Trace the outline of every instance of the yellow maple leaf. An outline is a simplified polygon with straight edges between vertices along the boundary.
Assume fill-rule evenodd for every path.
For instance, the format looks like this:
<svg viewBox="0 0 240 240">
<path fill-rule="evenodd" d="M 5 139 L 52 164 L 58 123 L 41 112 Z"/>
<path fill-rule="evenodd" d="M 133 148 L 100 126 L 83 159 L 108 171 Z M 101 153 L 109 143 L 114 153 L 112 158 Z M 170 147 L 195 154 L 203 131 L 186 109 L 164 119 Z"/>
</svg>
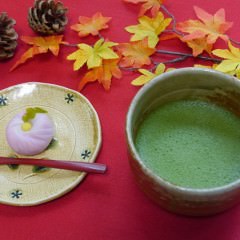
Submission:
<svg viewBox="0 0 240 240">
<path fill-rule="evenodd" d="M 151 64 L 151 60 L 149 56 L 150 56 L 155 52 L 155 48 L 149 48 L 147 38 L 143 40 L 129 43 L 122 43 L 117 46 L 117 48 L 120 53 L 123 57 L 121 58 L 120 65 L 122 67 L 130 67 L 139 68 L 146 64 L 147 65 Z"/>
<path fill-rule="evenodd" d="M 40 37 L 36 37 L 22 36 L 21 39 L 22 41 L 30 45 L 32 45 L 32 47 L 27 50 L 14 65 L 10 70 L 11 71 L 18 67 L 21 64 L 25 63 L 28 59 L 32 58 L 36 55 L 48 52 L 49 50 L 54 56 L 58 56 L 60 47 L 60 44 L 66 44 L 66 42 L 62 41 L 63 37 L 63 35 L 60 35 L 56 36 Z"/>
<path fill-rule="evenodd" d="M 104 39 L 99 39 L 94 45 L 93 47 L 90 46 L 86 44 L 78 44 L 78 50 L 74 52 L 67 56 L 68 61 L 69 60 L 75 60 L 73 68 L 75 71 L 79 69 L 85 64 L 87 64 L 88 69 L 101 66 L 103 58 L 104 59 L 117 59 L 120 57 L 111 49 L 114 45 L 115 46 L 119 44 L 113 42 L 107 41 L 105 43 Z"/>
<path fill-rule="evenodd" d="M 160 8 L 161 4 L 163 4 L 164 0 L 123 0 L 126 2 L 137 4 L 142 3 L 141 10 L 140 8 L 139 16 L 143 16 L 148 10 L 152 10 L 151 11 L 152 16 L 157 16 L 157 14 Z"/>
<path fill-rule="evenodd" d="M 224 59 L 224 60 L 214 68 L 217 70 L 228 74 L 238 76 L 236 77 L 240 78 L 240 49 L 233 46 L 229 40 L 228 45 L 229 49 L 217 49 L 212 51 L 213 54 L 219 57 Z"/>
<path fill-rule="evenodd" d="M 167 72 L 172 70 L 175 68 L 170 68 L 166 70 L 166 66 L 162 63 L 159 63 L 154 73 L 145 69 L 140 69 L 138 70 L 142 75 L 132 81 L 131 84 L 135 86 L 140 86 L 144 85 L 150 81 L 157 76 L 165 72 Z"/>
<path fill-rule="evenodd" d="M 158 36 L 168 27 L 171 22 L 172 18 L 164 18 L 164 15 L 160 12 L 158 12 L 157 16 L 153 18 L 147 17 L 149 16 L 143 16 L 138 19 L 139 23 L 140 24 L 136 25 L 129 26 L 124 29 L 130 33 L 131 33 L 135 34 L 131 37 L 130 41 L 137 41 L 142 40 L 147 37 L 148 39 L 148 44 L 150 48 L 154 48 L 157 44 L 159 40 Z"/>
<path fill-rule="evenodd" d="M 215 69 L 217 66 L 217 64 L 213 64 L 212 66 L 208 65 L 196 64 L 194 64 L 194 67 L 199 68 L 213 69 Z"/>
<path fill-rule="evenodd" d="M 100 30 L 107 29 L 108 27 L 107 23 L 111 20 L 111 17 L 105 17 L 99 12 L 98 12 L 91 17 L 92 18 L 81 16 L 79 18 L 79 23 L 71 26 L 71 29 L 78 32 L 78 35 L 81 37 L 85 37 L 91 34 L 91 35 L 95 36 L 98 35 Z"/>
<path fill-rule="evenodd" d="M 120 70 L 118 66 L 118 61 L 120 60 L 116 59 L 118 60 L 103 60 L 103 62 L 101 66 L 93 68 L 88 72 L 86 73 L 80 82 L 78 88 L 79 91 L 81 91 L 87 83 L 92 82 L 98 81 L 101 85 L 102 84 L 105 90 L 109 90 L 111 85 L 111 81 L 113 77 L 120 79 L 122 76 L 121 70 Z"/>
<path fill-rule="evenodd" d="M 181 39 L 186 42 L 192 40 L 205 38 L 207 43 L 211 45 L 215 43 L 218 38 L 220 38 L 226 41 L 230 38 L 224 33 L 232 26 L 232 23 L 225 20 L 225 10 L 223 9 L 218 10 L 214 15 L 212 15 L 200 8 L 195 6 L 194 9 L 197 16 L 200 20 L 190 20 L 180 23 L 177 24 L 177 29 L 184 32 L 189 33 Z"/>
</svg>

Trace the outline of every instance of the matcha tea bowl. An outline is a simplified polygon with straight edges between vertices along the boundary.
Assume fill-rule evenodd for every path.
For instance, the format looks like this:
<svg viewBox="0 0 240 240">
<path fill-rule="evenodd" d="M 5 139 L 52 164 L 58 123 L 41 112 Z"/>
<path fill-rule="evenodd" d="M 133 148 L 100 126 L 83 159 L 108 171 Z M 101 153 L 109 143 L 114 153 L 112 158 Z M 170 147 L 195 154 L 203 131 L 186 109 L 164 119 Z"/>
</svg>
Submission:
<svg viewBox="0 0 240 240">
<path fill-rule="evenodd" d="M 126 126 L 126 131 L 129 154 L 129 160 L 132 171 L 139 186 L 147 195 L 161 206 L 169 211 L 186 215 L 197 216 L 209 215 L 224 211 L 240 202 L 240 80 L 228 75 L 213 70 L 196 68 L 183 68 L 160 75 L 140 89 L 132 101 L 127 115 Z"/>
</svg>

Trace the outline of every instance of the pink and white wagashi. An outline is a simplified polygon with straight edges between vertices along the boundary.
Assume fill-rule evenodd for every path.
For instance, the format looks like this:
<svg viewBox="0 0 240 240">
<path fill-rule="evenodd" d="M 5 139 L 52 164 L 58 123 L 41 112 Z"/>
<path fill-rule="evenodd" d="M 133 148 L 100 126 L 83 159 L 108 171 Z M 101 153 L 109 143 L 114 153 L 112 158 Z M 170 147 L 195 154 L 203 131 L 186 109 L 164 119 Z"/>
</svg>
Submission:
<svg viewBox="0 0 240 240">
<path fill-rule="evenodd" d="M 8 124 L 6 130 L 6 135 L 7 141 L 10 146 L 17 154 L 24 155 L 35 155 L 40 153 L 44 151 L 48 146 L 53 138 L 55 133 L 55 129 L 53 121 L 50 118 L 47 113 L 37 113 L 34 118 L 29 121 L 29 127 L 26 131 L 23 127 L 24 122 L 22 118 L 25 112 L 21 112 L 13 117 Z"/>
</svg>

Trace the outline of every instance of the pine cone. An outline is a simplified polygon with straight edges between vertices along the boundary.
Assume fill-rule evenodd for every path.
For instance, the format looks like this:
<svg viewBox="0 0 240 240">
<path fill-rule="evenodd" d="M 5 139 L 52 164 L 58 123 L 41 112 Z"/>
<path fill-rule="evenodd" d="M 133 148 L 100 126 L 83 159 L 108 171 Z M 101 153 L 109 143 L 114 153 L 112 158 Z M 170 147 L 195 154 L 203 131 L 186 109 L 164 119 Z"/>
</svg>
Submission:
<svg viewBox="0 0 240 240">
<path fill-rule="evenodd" d="M 30 26 L 35 32 L 40 33 L 45 35 L 49 35 L 61 33 L 64 31 L 65 25 L 66 25 L 68 21 L 66 15 L 67 10 L 60 1 L 56 2 L 53 0 L 35 0 L 35 2 L 34 6 L 29 9 L 28 17 L 28 21 Z"/>
<path fill-rule="evenodd" d="M 16 22 L 15 20 L 8 17 L 7 13 L 3 12 L 4 13 L 0 13 L 0 60 L 11 58 L 14 54 L 15 50 L 17 46 L 17 41 L 18 35 L 14 29 L 13 26 Z"/>
</svg>

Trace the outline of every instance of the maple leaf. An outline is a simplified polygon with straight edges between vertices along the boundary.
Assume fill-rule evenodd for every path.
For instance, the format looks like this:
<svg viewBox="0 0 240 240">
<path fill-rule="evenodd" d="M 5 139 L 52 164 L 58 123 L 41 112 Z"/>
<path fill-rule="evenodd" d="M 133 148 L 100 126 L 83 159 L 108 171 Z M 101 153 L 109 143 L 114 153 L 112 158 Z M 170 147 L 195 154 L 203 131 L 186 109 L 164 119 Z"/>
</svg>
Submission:
<svg viewBox="0 0 240 240">
<path fill-rule="evenodd" d="M 134 25 L 126 27 L 125 30 L 129 32 L 135 34 L 132 36 L 130 41 L 137 41 L 142 40 L 147 37 L 148 39 L 148 44 L 150 48 L 154 48 L 157 44 L 159 40 L 158 35 L 160 35 L 169 25 L 172 19 L 170 18 L 164 18 L 164 15 L 160 12 L 158 12 L 157 16 L 153 18 L 149 18 L 148 16 L 143 16 L 138 19 L 139 23 L 138 25 Z"/>
<path fill-rule="evenodd" d="M 233 46 L 229 40 L 228 45 L 229 49 L 217 49 L 212 51 L 213 54 L 219 57 L 224 59 L 224 60 L 214 68 L 217 70 L 228 74 L 238 76 L 236 77 L 240 78 L 240 49 Z"/>
<path fill-rule="evenodd" d="M 28 59 L 32 58 L 36 55 L 48 52 L 49 50 L 54 56 L 58 56 L 60 47 L 60 44 L 66 44 L 66 42 L 62 41 L 63 37 L 63 35 L 60 35 L 56 36 L 40 37 L 36 37 L 22 36 L 21 39 L 22 41 L 30 45 L 33 45 L 33 47 L 32 47 L 25 52 L 23 54 L 20 58 L 14 65 L 10 70 L 11 72 L 21 64 L 25 63 Z"/>
<path fill-rule="evenodd" d="M 123 55 L 123 56 L 120 62 L 120 66 L 123 67 L 130 67 L 139 68 L 146 64 L 147 65 L 151 64 L 151 59 L 148 57 L 150 56 L 155 52 L 155 48 L 149 48 L 147 38 L 143 39 L 145 40 L 128 43 L 123 43 L 118 45 L 117 48 L 121 55 Z"/>
<path fill-rule="evenodd" d="M 190 20 L 180 23 L 177 24 L 177 29 L 184 32 L 189 33 L 181 39 L 186 42 L 192 40 L 206 38 L 206 42 L 210 45 L 215 43 L 218 38 L 220 38 L 226 41 L 230 38 L 224 33 L 232 26 L 232 22 L 226 22 L 225 17 L 225 10 L 223 9 L 218 10 L 214 15 L 212 15 L 200 8 L 195 6 L 194 9 L 197 16 L 200 20 Z"/>
<path fill-rule="evenodd" d="M 194 67 L 201 68 L 211 69 L 215 69 L 217 66 L 217 64 L 213 64 L 212 66 L 208 65 L 196 64 L 194 64 Z"/>
<path fill-rule="evenodd" d="M 120 57 L 110 48 L 119 44 L 113 42 L 107 41 L 105 43 L 104 39 L 99 39 L 94 45 L 93 47 L 90 46 L 86 44 L 78 44 L 78 50 L 74 52 L 67 56 L 68 61 L 69 60 L 75 60 L 73 68 L 75 71 L 79 69 L 86 63 L 88 67 L 88 69 L 101 66 L 103 58 L 104 59 L 117 59 Z"/>
<path fill-rule="evenodd" d="M 193 52 L 192 53 L 194 57 L 198 56 L 199 55 L 205 51 L 210 54 L 211 54 L 212 49 L 213 45 L 212 44 L 208 44 L 205 39 L 206 38 L 201 38 L 192 40 L 186 42 L 188 46 L 192 49 Z"/>
<path fill-rule="evenodd" d="M 71 26 L 71 29 L 78 32 L 78 35 L 81 37 L 85 37 L 91 34 L 91 35 L 95 36 L 99 34 L 99 31 L 103 29 L 107 29 L 108 27 L 107 23 L 111 20 L 111 17 L 105 17 L 99 12 L 98 12 L 91 17 L 92 18 L 81 16 L 79 18 L 79 23 Z"/>
<path fill-rule="evenodd" d="M 148 10 L 152 10 L 151 11 L 152 16 L 156 17 L 161 5 L 164 1 L 165 0 L 123 0 L 126 2 L 132 3 L 136 4 L 143 3 L 140 10 L 139 15 L 139 16 L 143 16 Z"/>
<path fill-rule="evenodd" d="M 167 72 L 172 70 L 175 68 L 170 68 L 166 70 L 166 66 L 162 63 L 160 63 L 157 67 L 154 73 L 145 69 L 140 69 L 138 70 L 142 75 L 132 81 L 131 84 L 135 86 L 141 86 L 147 83 L 157 76 L 165 72 Z"/>
<path fill-rule="evenodd" d="M 164 35 L 159 38 L 160 41 L 163 41 L 177 38 L 183 42 L 184 42 L 192 49 L 192 53 L 194 57 L 198 56 L 199 55 L 205 51 L 209 54 L 211 54 L 212 48 L 213 48 L 213 44 L 208 44 L 205 38 L 201 38 L 187 41 L 184 41 L 183 37 L 175 33 L 171 33 L 171 34 Z"/>
<path fill-rule="evenodd" d="M 96 67 L 92 69 L 84 75 L 83 79 L 80 82 L 78 88 L 79 91 L 81 91 L 87 83 L 97 81 L 101 84 L 102 84 L 105 90 L 109 90 L 111 85 L 111 81 L 113 77 L 120 79 L 122 76 L 121 70 L 119 69 L 118 64 L 119 59 L 115 60 L 103 60 L 102 66 Z"/>
</svg>

